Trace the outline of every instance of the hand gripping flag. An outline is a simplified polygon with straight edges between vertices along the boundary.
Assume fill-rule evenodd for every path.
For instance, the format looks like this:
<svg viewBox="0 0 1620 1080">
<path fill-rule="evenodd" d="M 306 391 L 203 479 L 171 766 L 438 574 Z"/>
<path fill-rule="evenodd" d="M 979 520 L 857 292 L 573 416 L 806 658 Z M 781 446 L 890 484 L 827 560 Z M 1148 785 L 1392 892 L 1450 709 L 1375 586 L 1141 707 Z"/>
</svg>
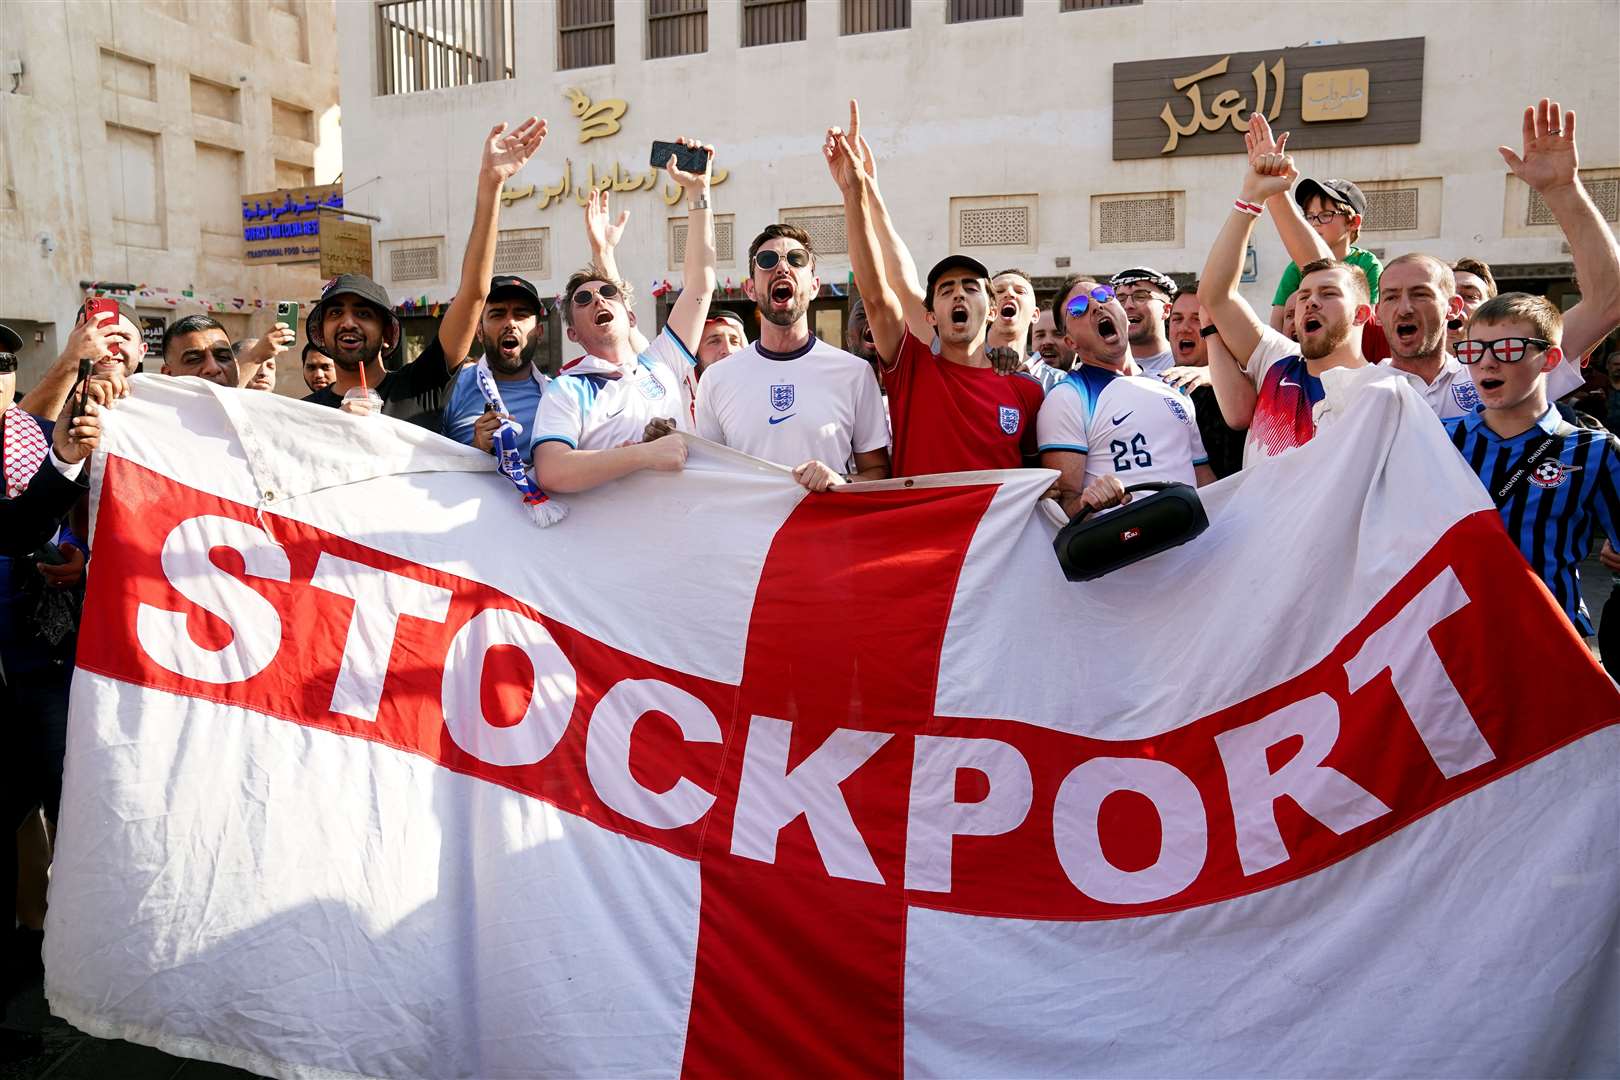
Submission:
<svg viewBox="0 0 1620 1080">
<path fill-rule="evenodd" d="M 543 528 L 558 523 L 568 514 L 566 505 L 550 498 L 530 475 L 518 447 L 517 438 L 524 431 L 507 413 L 496 382 L 485 358 L 479 358 L 474 374 L 480 391 L 486 402 L 503 418 L 494 435 L 497 468 L 517 489 L 532 520 Z"/>
<path fill-rule="evenodd" d="M 50 1007 L 79 1027 L 277 1076 L 1600 1076 L 1619 1074 L 1620 698 L 1508 539 L 1486 495 L 1411 388 L 1377 371 L 1314 441 L 1201 491 L 1212 525 L 1197 540 L 1090 583 L 1066 583 L 1052 555 L 1044 470 L 912 478 L 807 495 L 784 470 L 695 440 L 683 473 L 642 473 L 571 499 L 568 527 L 535 533 L 484 455 L 426 432 L 176 379 L 143 377 L 109 417 L 93 493 L 95 531 L 45 945 Z"/>
</svg>

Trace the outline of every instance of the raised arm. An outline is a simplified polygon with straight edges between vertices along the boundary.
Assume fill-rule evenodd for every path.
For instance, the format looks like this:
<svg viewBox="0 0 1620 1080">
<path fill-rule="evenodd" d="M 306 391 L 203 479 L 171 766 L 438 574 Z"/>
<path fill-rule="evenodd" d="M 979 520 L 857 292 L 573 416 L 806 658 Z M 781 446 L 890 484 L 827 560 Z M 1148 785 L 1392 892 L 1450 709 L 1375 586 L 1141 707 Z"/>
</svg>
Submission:
<svg viewBox="0 0 1620 1080">
<path fill-rule="evenodd" d="M 1497 148 L 1513 173 L 1543 197 L 1568 241 L 1582 300 L 1564 315 L 1562 349 L 1577 365 L 1585 352 L 1620 325 L 1620 248 L 1580 181 L 1575 137 L 1576 117 L 1574 110 L 1563 111 L 1558 103 L 1544 98 L 1535 106 L 1524 109 L 1522 156 L 1505 146 Z"/>
<path fill-rule="evenodd" d="M 24 412 L 41 417 L 54 417 L 61 411 L 77 378 L 79 359 L 88 358 L 98 362 L 112 357 L 115 344 L 123 357 L 139 356 L 142 345 L 140 339 L 120 321 L 102 328 L 93 320 L 85 320 L 75 324 L 59 357 L 21 400 L 19 406 Z M 0 403 L 0 408 L 9 405 L 10 401 Z"/>
<path fill-rule="evenodd" d="M 692 352 L 696 350 L 716 286 L 715 264 L 716 260 L 712 212 L 709 206 L 713 147 L 682 138 L 679 142 L 690 147 L 702 146 L 708 153 L 704 171 L 700 174 L 688 173 L 676 167 L 673 153 L 666 169 L 670 178 L 683 189 L 688 209 L 688 227 L 683 272 L 683 288 L 670 313 L 666 325 Z"/>
<path fill-rule="evenodd" d="M 620 275 L 616 262 L 615 252 L 631 213 L 627 210 L 621 211 L 617 220 L 612 219 L 609 206 L 610 192 L 592 187 L 585 209 L 585 221 L 587 237 L 591 250 L 593 268 L 609 280 L 620 282 L 626 280 Z M 639 354 L 648 348 L 648 340 L 638 327 L 631 326 L 629 336 L 630 345 Z"/>
<path fill-rule="evenodd" d="M 878 254 L 878 243 L 872 225 L 872 185 L 865 169 L 860 147 L 835 127 L 828 130 L 823 152 L 831 175 L 843 194 L 850 261 L 856 284 L 859 289 L 881 363 L 889 369 L 895 362 L 905 329 L 905 316 L 901 302 L 894 291 Z"/>
<path fill-rule="evenodd" d="M 1332 251 L 1304 217 L 1291 192 L 1292 184 L 1298 179 L 1298 172 L 1285 150 L 1288 133 L 1284 133 L 1280 140 L 1274 139 L 1269 123 L 1263 114 L 1257 112 L 1251 115 L 1245 138 L 1251 167 L 1269 155 L 1285 165 L 1290 185 L 1268 197 L 1264 204 L 1291 259 L 1298 268 L 1317 260 L 1334 257 Z M 1282 315 L 1280 311 L 1275 313 L 1274 328 L 1280 329 Z"/>
<path fill-rule="evenodd" d="M 858 100 L 850 99 L 850 126 L 847 136 L 851 148 L 856 150 L 870 190 L 868 199 L 869 217 L 886 278 L 901 305 L 906 323 L 914 335 L 925 341 L 932 339 L 934 331 L 926 318 L 924 291 L 912 256 L 893 224 L 877 182 L 875 157 L 861 132 Z"/>
<path fill-rule="evenodd" d="M 493 273 L 501 187 L 529 161 L 543 142 L 547 128 L 546 121 L 531 116 L 509 133 L 504 122 L 491 128 L 482 152 L 472 228 L 463 259 L 461 276 L 456 293 L 441 323 L 437 335 L 448 368 L 453 369 L 470 353 Z"/>
<path fill-rule="evenodd" d="M 1234 205 L 1216 238 L 1200 278 L 1199 300 L 1217 327 L 1228 348 L 1241 365 L 1245 365 L 1259 343 L 1265 327 L 1238 291 L 1243 262 L 1257 217 Z M 1297 173 L 1288 157 L 1280 152 L 1260 152 L 1246 167 L 1238 201 L 1261 205 L 1275 194 L 1288 192 Z"/>
<path fill-rule="evenodd" d="M 1245 372 L 1244 365 L 1235 359 L 1217 332 L 1207 338 L 1208 369 L 1217 404 L 1225 425 L 1234 430 L 1246 430 L 1251 422 L 1258 393 L 1254 383 Z"/>
</svg>

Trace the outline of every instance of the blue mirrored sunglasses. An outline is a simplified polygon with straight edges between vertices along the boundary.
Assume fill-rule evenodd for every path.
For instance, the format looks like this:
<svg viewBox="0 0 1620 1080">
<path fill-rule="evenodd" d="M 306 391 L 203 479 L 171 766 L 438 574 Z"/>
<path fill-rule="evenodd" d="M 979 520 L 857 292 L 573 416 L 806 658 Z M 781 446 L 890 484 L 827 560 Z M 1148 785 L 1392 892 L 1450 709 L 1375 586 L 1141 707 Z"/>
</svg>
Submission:
<svg viewBox="0 0 1620 1080">
<path fill-rule="evenodd" d="M 1066 317 L 1082 317 L 1093 301 L 1100 304 L 1115 299 L 1115 291 L 1109 285 L 1098 285 L 1089 292 L 1073 296 L 1068 301 L 1065 307 Z"/>
</svg>

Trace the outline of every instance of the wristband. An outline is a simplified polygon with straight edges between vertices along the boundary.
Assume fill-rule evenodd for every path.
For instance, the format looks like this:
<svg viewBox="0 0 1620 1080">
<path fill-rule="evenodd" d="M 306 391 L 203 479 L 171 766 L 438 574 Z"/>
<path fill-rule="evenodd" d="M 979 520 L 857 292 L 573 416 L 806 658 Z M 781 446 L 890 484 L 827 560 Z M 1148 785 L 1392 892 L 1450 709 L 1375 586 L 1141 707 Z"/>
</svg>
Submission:
<svg viewBox="0 0 1620 1080">
<path fill-rule="evenodd" d="M 1257 218 L 1263 214 L 1264 210 L 1262 205 L 1257 204 L 1245 201 L 1240 198 L 1234 201 L 1234 209 L 1239 212 L 1244 213 Z"/>
<path fill-rule="evenodd" d="M 687 206 L 688 212 L 709 209 L 709 201 L 706 193 L 698 198 L 696 202 L 688 202 Z"/>
<path fill-rule="evenodd" d="M 1208 326 L 1204 326 L 1200 328 L 1199 333 L 1200 337 L 1210 337 L 1216 335 L 1219 331 L 1217 326 L 1212 324 Z"/>
</svg>

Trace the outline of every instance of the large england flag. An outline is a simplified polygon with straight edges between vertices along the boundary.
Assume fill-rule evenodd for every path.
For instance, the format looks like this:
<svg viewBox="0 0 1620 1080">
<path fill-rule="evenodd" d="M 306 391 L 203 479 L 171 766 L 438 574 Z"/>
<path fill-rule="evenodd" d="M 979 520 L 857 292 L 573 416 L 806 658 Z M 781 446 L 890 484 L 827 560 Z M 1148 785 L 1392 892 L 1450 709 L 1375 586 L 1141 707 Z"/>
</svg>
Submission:
<svg viewBox="0 0 1620 1080">
<path fill-rule="evenodd" d="M 50 1006 L 80 1028 L 280 1077 L 797 1076 L 1462 1076 L 1620 1074 L 1620 697 L 1510 543 L 1483 491 L 1412 390 L 1375 372 L 1328 379 L 1340 421 L 1308 445 L 1202 491 L 1212 525 L 1195 541 L 1088 584 L 1067 583 L 1053 557 L 1043 470 L 889 481 L 807 496 L 783 470 L 695 441 L 684 473 L 638 475 L 568 501 L 566 521 L 538 530 L 487 456 L 408 426 L 182 379 L 141 378 L 112 415 L 95 482 L 94 556 L 79 658 L 46 949 Z"/>
</svg>

